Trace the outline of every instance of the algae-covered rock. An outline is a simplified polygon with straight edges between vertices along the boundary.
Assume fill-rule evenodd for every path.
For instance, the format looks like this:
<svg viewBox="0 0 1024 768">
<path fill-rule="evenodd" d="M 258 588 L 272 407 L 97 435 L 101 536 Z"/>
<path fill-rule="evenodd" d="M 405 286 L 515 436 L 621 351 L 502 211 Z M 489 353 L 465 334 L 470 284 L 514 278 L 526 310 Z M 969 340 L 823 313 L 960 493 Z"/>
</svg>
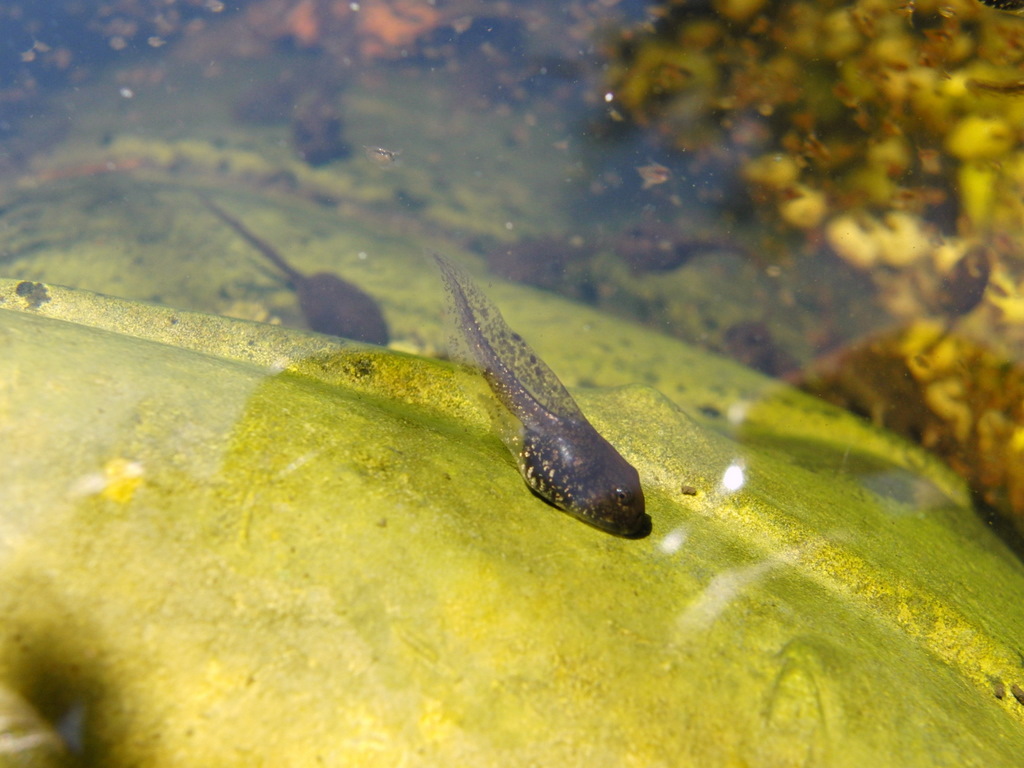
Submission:
<svg viewBox="0 0 1024 768">
<path fill-rule="evenodd" d="M 441 362 L 266 326 L 133 303 L 26 281 L 0 281 L 0 463 L 5 500 L 0 515 L 0 680 L 53 722 L 81 721 L 71 734 L 88 764 L 110 766 L 251 765 L 759 765 L 1016 765 L 1024 745 L 1024 705 L 1018 702 L 1024 568 L 972 515 L 962 487 L 927 456 L 838 412 L 683 346 L 550 299 L 542 305 L 571 329 L 585 323 L 610 345 L 607 364 L 633 353 L 632 387 L 577 391 L 581 408 L 641 473 L 655 530 L 640 541 L 614 538 L 582 524 L 530 495 L 487 418 L 487 390 L 473 372 Z M 557 372 L 607 382 L 570 349 L 564 357 L 537 345 Z M 549 322 L 523 291 L 521 313 Z"/>
</svg>

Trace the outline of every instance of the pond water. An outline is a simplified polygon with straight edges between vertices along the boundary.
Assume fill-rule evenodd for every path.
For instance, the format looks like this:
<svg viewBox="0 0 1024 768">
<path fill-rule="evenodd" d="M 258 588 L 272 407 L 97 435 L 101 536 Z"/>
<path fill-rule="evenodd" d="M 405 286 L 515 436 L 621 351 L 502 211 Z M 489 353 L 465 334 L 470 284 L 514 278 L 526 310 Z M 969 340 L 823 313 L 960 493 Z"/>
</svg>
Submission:
<svg viewBox="0 0 1024 768">
<path fill-rule="evenodd" d="M 7 507 L 0 515 L 2 578 L 32 599 L 6 602 L 13 621 L 0 646 L 0 758 L 110 765 L 235 764 L 357 764 L 859 765 L 888 749 L 909 764 L 1007 764 L 1024 738 L 1024 678 L 1018 658 L 1024 517 L 1024 261 L 1024 16 L 979 2 L 640 2 L 608 0 L 114 0 L 101 4 L 0 1 L 0 324 L 9 352 L 2 374 Z M 615 539 L 558 513 L 530 494 L 498 438 L 509 422 L 480 377 L 445 364 L 448 342 L 434 252 L 462 265 L 580 402 L 589 419 L 640 472 L 654 531 L 639 541 Z M 967 712 L 982 736 L 936 743 Z M 924 718 L 911 735 L 881 725 L 897 717 Z M 655 728 L 659 701 L 682 709 Z M 847 409 L 850 418 L 790 387 Z"/>
</svg>

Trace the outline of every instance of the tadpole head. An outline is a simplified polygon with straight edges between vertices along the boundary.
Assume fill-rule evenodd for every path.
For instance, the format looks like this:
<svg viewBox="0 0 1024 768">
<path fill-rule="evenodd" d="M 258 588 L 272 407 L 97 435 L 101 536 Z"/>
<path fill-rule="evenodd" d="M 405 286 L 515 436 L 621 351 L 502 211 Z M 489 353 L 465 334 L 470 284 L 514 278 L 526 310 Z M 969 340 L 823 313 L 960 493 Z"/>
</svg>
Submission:
<svg viewBox="0 0 1024 768">
<path fill-rule="evenodd" d="M 600 471 L 594 474 L 584 486 L 578 487 L 566 511 L 584 521 L 613 535 L 631 539 L 641 539 L 651 533 L 651 522 L 646 510 L 639 474 L 629 462 L 607 445 L 608 454 L 600 464 Z M 585 493 L 580 493 L 583 487 L 587 489 Z"/>
<path fill-rule="evenodd" d="M 570 510 L 585 522 L 609 533 L 627 538 L 642 538 L 650 534 L 653 524 L 645 509 L 645 500 L 638 473 L 618 455 L 619 462 L 614 462 L 614 474 L 607 482 L 592 485 L 593 491 L 584 499 L 579 499 L 577 508 Z"/>
<path fill-rule="evenodd" d="M 585 420 L 548 420 L 544 429 L 537 428 L 525 431 L 519 455 L 521 472 L 532 490 L 550 503 L 589 525 L 614 535 L 631 538 L 642 538 L 651 532 L 651 522 L 645 511 L 645 500 L 637 470 Z"/>
</svg>

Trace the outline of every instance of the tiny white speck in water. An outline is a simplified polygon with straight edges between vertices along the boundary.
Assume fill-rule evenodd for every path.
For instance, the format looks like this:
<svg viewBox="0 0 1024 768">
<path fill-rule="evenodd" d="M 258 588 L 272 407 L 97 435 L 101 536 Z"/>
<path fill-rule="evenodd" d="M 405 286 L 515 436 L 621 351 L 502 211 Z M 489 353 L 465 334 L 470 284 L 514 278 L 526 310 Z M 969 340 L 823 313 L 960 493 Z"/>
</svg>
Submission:
<svg viewBox="0 0 1024 768">
<path fill-rule="evenodd" d="M 729 405 L 726 413 L 726 417 L 730 424 L 735 425 L 739 425 L 745 423 L 750 406 L 750 402 L 743 400 L 739 400 Z"/>
<path fill-rule="evenodd" d="M 360 3 L 356 2 L 351 2 L 349 5 L 350 10 L 354 12 L 358 12 L 361 8 Z"/>
<path fill-rule="evenodd" d="M 604 96 L 605 101 L 609 103 L 614 100 L 614 94 L 611 92 L 606 92 Z"/>
<path fill-rule="evenodd" d="M 123 87 L 119 89 L 119 93 L 123 98 L 128 99 L 132 98 L 134 96 L 134 92 L 129 88 Z"/>
<path fill-rule="evenodd" d="M 722 486 L 726 491 L 733 492 L 742 488 L 745 483 L 745 472 L 743 467 L 738 463 L 733 463 L 724 472 L 722 478 Z"/>
<path fill-rule="evenodd" d="M 681 548 L 688 538 L 688 531 L 684 528 L 678 528 L 671 531 L 663 538 L 659 544 L 660 550 L 666 554 L 674 554 Z"/>
<path fill-rule="evenodd" d="M 506 230 L 510 230 L 514 229 L 514 224 L 511 222 L 506 222 L 505 225 Z"/>
<path fill-rule="evenodd" d="M 77 497 L 101 494 L 114 484 L 132 480 L 144 476 L 144 468 L 141 462 L 118 458 L 110 461 L 99 471 L 81 475 L 72 482 L 68 490 L 70 497 Z"/>
<path fill-rule="evenodd" d="M 69 493 L 72 497 L 100 494 L 107 487 L 107 480 L 103 474 L 99 472 L 85 474 L 79 477 L 70 484 Z"/>
<path fill-rule="evenodd" d="M 361 260 L 365 260 L 368 258 L 368 254 L 364 251 L 360 251 L 359 253 L 358 251 L 357 257 Z"/>
<path fill-rule="evenodd" d="M 320 451 L 315 451 L 313 452 L 309 452 L 298 457 L 281 470 L 278 474 L 278 477 L 283 477 L 290 474 L 304 465 L 317 456 Z"/>
<path fill-rule="evenodd" d="M 124 464 L 123 471 L 124 476 L 129 478 L 142 477 L 144 474 L 144 468 L 141 462 L 135 461 L 129 461 Z"/>
</svg>

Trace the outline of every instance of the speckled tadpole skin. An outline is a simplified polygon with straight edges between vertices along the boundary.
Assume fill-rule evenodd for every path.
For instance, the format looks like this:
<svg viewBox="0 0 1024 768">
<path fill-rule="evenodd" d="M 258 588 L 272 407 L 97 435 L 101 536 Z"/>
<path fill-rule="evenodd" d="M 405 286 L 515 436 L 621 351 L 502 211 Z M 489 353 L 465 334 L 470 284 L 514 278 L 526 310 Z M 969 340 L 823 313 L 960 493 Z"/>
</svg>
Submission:
<svg viewBox="0 0 1024 768">
<path fill-rule="evenodd" d="M 1024 3 L 1020 0 L 981 0 L 982 3 L 995 9 L 1018 15 L 1024 16 Z"/>
<path fill-rule="evenodd" d="M 509 328 L 498 309 L 464 273 L 441 256 L 432 254 L 440 270 L 457 336 L 454 347 L 465 346 L 461 353 L 479 368 L 499 401 L 522 425 L 518 433 L 507 440 L 527 485 L 539 496 L 590 525 L 619 536 L 642 537 L 652 529 L 637 471 L 587 421 L 581 410 L 552 371 L 517 333 Z"/>
</svg>

